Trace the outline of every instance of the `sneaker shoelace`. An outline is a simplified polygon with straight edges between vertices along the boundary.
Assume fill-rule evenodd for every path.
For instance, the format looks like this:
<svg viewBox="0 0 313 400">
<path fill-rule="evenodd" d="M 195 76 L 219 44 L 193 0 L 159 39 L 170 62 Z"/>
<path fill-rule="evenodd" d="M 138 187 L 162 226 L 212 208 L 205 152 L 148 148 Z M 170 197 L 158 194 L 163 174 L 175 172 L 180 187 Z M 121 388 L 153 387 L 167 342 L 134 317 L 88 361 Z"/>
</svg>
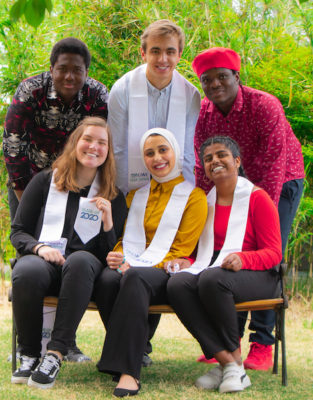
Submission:
<svg viewBox="0 0 313 400">
<path fill-rule="evenodd" d="M 27 370 L 31 370 L 37 359 L 37 358 L 27 356 L 23 355 L 22 357 L 21 355 L 21 364 L 19 369 L 22 371 Z"/>
<path fill-rule="evenodd" d="M 59 367 L 59 365 L 58 361 L 56 357 L 52 355 L 45 355 L 42 362 L 39 367 L 38 369 L 39 371 L 44 373 L 45 374 L 49 374 L 51 371 L 53 367 Z"/>
</svg>

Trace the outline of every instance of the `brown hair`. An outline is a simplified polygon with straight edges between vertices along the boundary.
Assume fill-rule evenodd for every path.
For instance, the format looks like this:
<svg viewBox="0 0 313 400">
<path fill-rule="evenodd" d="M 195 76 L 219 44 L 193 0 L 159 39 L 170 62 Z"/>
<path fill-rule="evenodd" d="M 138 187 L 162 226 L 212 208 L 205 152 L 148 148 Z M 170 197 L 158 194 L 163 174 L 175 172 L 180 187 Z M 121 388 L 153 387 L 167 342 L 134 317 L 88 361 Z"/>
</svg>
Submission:
<svg viewBox="0 0 313 400">
<path fill-rule="evenodd" d="M 162 19 L 154 22 L 147 27 L 141 36 L 141 47 L 145 53 L 146 52 L 147 40 L 149 36 L 155 36 L 176 35 L 179 42 L 179 51 L 182 52 L 184 47 L 185 41 L 185 36 L 183 30 L 177 25 L 171 21 L 166 19 Z"/>
<path fill-rule="evenodd" d="M 98 168 L 100 180 L 100 187 L 99 192 L 97 195 L 105 198 L 111 200 L 117 196 L 117 189 L 115 185 L 116 171 L 115 161 L 113 151 L 112 139 L 110 131 L 105 120 L 99 117 L 85 117 L 79 124 L 70 136 L 64 148 L 63 152 L 54 162 L 52 166 L 52 170 L 56 169 L 55 178 L 56 188 L 60 191 L 68 191 L 79 192 L 80 189 L 76 181 L 77 165 L 76 151 L 77 143 L 88 126 L 97 126 L 105 128 L 108 134 L 108 153 L 105 162 L 100 166 Z"/>
</svg>

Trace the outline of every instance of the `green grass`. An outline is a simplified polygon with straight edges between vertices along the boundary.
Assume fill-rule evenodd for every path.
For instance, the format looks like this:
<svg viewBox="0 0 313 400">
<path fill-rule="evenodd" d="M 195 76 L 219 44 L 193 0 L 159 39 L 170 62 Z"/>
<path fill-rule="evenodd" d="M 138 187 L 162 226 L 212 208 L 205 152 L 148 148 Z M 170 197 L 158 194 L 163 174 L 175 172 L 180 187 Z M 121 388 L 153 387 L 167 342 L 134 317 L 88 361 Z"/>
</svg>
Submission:
<svg viewBox="0 0 313 400">
<path fill-rule="evenodd" d="M 211 367 L 195 362 L 196 357 L 201 354 L 199 346 L 184 328 L 174 315 L 164 315 L 153 341 L 154 346 L 153 359 L 154 363 L 151 367 L 143 369 L 141 378 L 142 384 L 142 389 L 138 398 L 146 400 L 155 399 L 176 399 L 182 400 L 205 399 L 248 399 L 259 400 L 268 399 L 307 400 L 313 398 L 313 360 L 312 339 L 313 331 L 312 302 L 305 304 L 293 301 L 287 313 L 287 349 L 288 387 L 281 386 L 281 376 L 272 375 L 271 371 L 248 371 L 253 385 L 242 393 L 221 395 L 216 392 L 210 393 L 196 389 L 193 385 L 196 378 L 206 372 Z M 87 312 L 79 328 L 77 341 L 80 348 L 95 361 L 83 365 L 64 363 L 54 388 L 49 390 L 32 389 L 22 385 L 14 385 L 10 384 L 11 364 L 6 360 L 11 348 L 11 313 L 10 306 L 5 302 L 0 307 L 0 353 L 1 357 L 0 390 L 0 399 L 15 400 L 35 399 L 64 400 L 110 399 L 115 385 L 107 375 L 99 373 L 96 368 L 96 362 L 100 355 L 104 336 L 102 325 L 97 312 Z M 249 346 L 247 334 L 242 342 L 243 356 L 247 354 Z"/>
</svg>

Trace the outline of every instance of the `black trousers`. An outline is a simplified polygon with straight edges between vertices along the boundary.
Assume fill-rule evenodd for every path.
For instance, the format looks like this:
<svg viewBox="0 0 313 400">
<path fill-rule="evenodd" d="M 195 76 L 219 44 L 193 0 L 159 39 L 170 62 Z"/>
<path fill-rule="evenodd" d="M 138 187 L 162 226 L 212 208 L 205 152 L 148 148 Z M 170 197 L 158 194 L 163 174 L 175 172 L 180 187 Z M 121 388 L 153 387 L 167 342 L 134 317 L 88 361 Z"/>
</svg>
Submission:
<svg viewBox="0 0 313 400">
<path fill-rule="evenodd" d="M 21 354 L 36 357 L 40 356 L 41 348 L 43 313 L 43 298 L 48 295 L 58 295 L 59 299 L 54 327 L 51 340 L 47 345 L 47 349 L 60 351 L 63 355 L 67 355 L 67 348 L 75 345 L 75 336 L 77 328 L 92 296 L 95 281 L 103 269 L 102 263 L 91 253 L 83 251 L 77 251 L 69 256 L 62 267 L 48 263 L 40 257 L 35 255 L 26 255 L 18 260 L 12 272 L 13 294 L 13 308 L 16 321 L 19 345 L 21 350 Z"/>
<path fill-rule="evenodd" d="M 139 380 L 143 354 L 145 350 L 147 341 L 149 334 L 149 327 L 148 316 L 150 304 L 162 304 L 167 303 L 166 290 L 167 281 L 169 277 L 163 269 L 140 267 L 131 267 L 122 277 L 117 271 L 113 270 L 105 269 L 101 275 L 95 291 L 95 299 L 102 319 L 105 325 L 107 330 L 102 352 L 101 358 L 98 364 L 99 371 L 110 373 L 115 375 L 128 374 Z M 118 286 L 117 281 L 120 281 L 117 295 L 115 301 L 113 299 L 115 290 Z M 100 283 L 103 287 L 100 291 Z"/>
<path fill-rule="evenodd" d="M 116 270 L 112 270 L 109 268 L 105 268 L 100 275 L 95 283 L 94 298 L 97 304 L 98 309 L 103 323 L 106 329 L 109 319 L 114 303 L 119 291 L 120 285 L 120 280 L 122 276 Z M 149 327 L 148 340 L 145 349 L 145 353 L 152 353 L 152 345 L 150 341 L 152 338 L 156 330 L 160 320 L 161 314 L 149 314 L 148 319 Z"/>
<path fill-rule="evenodd" d="M 16 212 L 19 202 L 17 198 L 13 189 L 9 188 L 8 189 L 8 199 L 10 214 L 11 223 L 13 222 Z"/>
<path fill-rule="evenodd" d="M 284 182 L 279 201 L 278 208 L 280 223 L 282 243 L 282 253 L 284 254 L 292 224 L 293 221 L 296 214 L 303 190 L 303 179 L 297 179 L 295 180 Z M 265 345 L 270 345 L 274 344 L 274 338 L 272 334 L 275 323 L 275 312 L 272 310 L 251 311 L 251 320 L 249 326 L 249 330 L 256 331 L 250 334 L 249 341 Z M 244 333 L 244 330 L 247 317 L 247 312 L 238 313 L 239 319 L 239 324 L 240 336 L 242 337 Z"/>
<path fill-rule="evenodd" d="M 197 339 L 206 357 L 211 358 L 215 353 L 225 350 L 232 352 L 239 347 L 239 335 L 237 313 L 235 307 L 236 302 L 262 299 L 275 297 L 278 289 L 279 274 L 274 271 L 259 271 L 241 270 L 237 272 L 230 271 L 220 268 L 209 268 L 198 275 L 194 275 L 184 272 L 174 275 L 169 279 L 167 287 L 168 298 L 179 318 L 192 335 Z"/>
</svg>

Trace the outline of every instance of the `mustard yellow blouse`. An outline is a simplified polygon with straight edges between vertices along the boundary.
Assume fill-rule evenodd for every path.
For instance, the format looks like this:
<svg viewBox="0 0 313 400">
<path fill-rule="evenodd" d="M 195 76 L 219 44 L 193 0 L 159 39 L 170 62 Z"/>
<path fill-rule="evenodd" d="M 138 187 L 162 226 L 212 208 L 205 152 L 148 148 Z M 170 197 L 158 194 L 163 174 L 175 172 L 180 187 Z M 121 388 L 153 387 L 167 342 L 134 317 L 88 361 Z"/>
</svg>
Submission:
<svg viewBox="0 0 313 400">
<path fill-rule="evenodd" d="M 199 188 L 194 188 L 190 195 L 183 214 L 177 233 L 170 249 L 166 256 L 161 263 L 153 266 L 159 268 L 163 268 L 164 263 L 176 258 L 187 257 L 192 253 L 197 243 L 205 223 L 207 215 L 207 202 L 205 192 Z M 164 183 L 159 183 L 151 178 L 151 186 L 146 208 L 144 220 L 144 225 L 146 237 L 146 248 L 150 245 L 160 221 L 163 213 L 170 198 L 173 190 L 176 185 L 184 181 L 183 175 Z M 135 189 L 127 195 L 126 201 L 129 209 L 135 193 Z M 122 239 L 120 239 L 113 250 L 123 252 Z"/>
</svg>

